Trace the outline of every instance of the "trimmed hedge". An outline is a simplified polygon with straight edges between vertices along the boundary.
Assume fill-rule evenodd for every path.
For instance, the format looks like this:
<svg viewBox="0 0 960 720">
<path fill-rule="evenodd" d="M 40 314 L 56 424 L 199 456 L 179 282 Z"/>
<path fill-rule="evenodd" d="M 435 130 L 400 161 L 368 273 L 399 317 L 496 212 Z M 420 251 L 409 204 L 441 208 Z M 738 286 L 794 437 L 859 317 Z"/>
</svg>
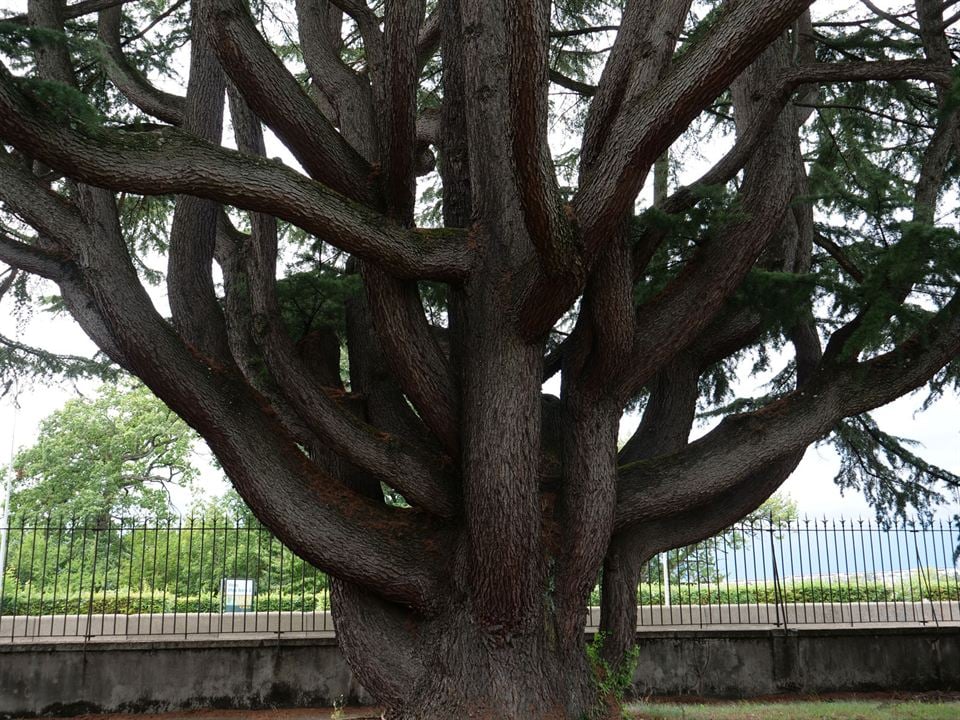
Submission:
<svg viewBox="0 0 960 720">
<path fill-rule="evenodd" d="M 924 600 L 937 601 L 960 601 L 960 582 L 944 579 L 922 580 L 915 577 L 908 582 L 888 584 L 861 581 L 843 585 L 835 581 L 820 580 L 795 583 L 788 581 L 780 586 L 780 601 L 788 604 L 816 603 L 907 602 Z M 719 605 L 776 604 L 778 597 L 774 583 L 755 583 L 734 585 L 700 584 L 670 584 L 670 600 L 673 605 Z M 638 605 L 643 606 L 656 606 L 665 604 L 664 590 L 660 585 L 641 584 L 638 589 Z M 590 599 L 590 605 L 599 606 L 599 588 L 595 588 Z"/>
<path fill-rule="evenodd" d="M 881 602 L 960 601 L 960 582 L 944 579 L 934 579 L 929 583 L 916 576 L 909 581 L 889 585 L 873 582 L 841 584 L 836 581 L 805 581 L 801 583 L 787 582 L 781 586 L 781 601 L 787 604 Z M 92 613 L 104 614 L 220 613 L 220 596 L 212 593 L 177 597 L 171 592 L 122 589 L 94 592 L 92 598 Z M 671 585 L 671 604 L 676 605 L 737 605 L 776 604 L 778 597 L 773 583 L 753 583 L 727 586 L 722 584 Z M 41 598 L 38 589 L 22 585 L 17 592 L 8 584 L 0 605 L 0 615 L 35 616 L 39 615 L 84 614 L 91 610 L 90 592 L 55 597 L 48 589 Z M 330 604 L 328 593 L 293 592 L 257 594 L 250 612 L 311 612 L 329 610 Z M 644 584 L 638 587 L 638 605 L 655 606 L 664 604 L 663 588 L 658 585 Z M 599 606 L 599 588 L 595 588 L 590 599 L 590 605 Z"/>
</svg>

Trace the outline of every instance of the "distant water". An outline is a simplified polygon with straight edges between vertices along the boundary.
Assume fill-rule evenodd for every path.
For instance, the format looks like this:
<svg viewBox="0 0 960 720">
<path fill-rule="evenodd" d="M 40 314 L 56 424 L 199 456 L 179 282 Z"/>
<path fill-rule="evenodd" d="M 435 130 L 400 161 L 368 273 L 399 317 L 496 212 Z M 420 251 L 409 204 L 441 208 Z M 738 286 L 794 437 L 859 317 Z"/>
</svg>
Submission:
<svg viewBox="0 0 960 720">
<path fill-rule="evenodd" d="M 782 579 L 809 579 L 839 577 L 861 578 L 894 583 L 922 571 L 956 578 L 960 568 L 955 552 L 960 542 L 960 525 L 939 520 L 927 527 L 907 524 L 883 528 L 872 522 L 812 521 L 771 526 L 767 524 L 741 527 L 735 536 L 730 534 L 704 541 L 696 558 L 688 561 L 688 572 L 695 578 L 699 571 L 697 565 L 704 565 L 702 576 L 721 577 L 729 582 L 772 581 L 775 574 Z M 671 558 L 678 557 L 677 551 L 672 551 Z M 712 565 L 715 571 L 706 569 Z"/>
</svg>

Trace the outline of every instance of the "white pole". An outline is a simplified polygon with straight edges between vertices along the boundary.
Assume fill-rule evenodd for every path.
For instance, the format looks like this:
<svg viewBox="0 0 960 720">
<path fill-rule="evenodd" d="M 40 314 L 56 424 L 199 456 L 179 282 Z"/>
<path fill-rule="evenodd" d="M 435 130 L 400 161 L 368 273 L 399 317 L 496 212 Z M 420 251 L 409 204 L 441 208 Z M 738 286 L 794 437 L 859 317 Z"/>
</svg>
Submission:
<svg viewBox="0 0 960 720">
<path fill-rule="evenodd" d="M 9 453 L 9 462 L 3 473 L 3 481 L 2 494 L 0 494 L 0 601 L 2 601 L 4 585 L 8 532 L 8 527 L 10 523 L 10 501 L 12 489 L 13 473 L 13 465 L 15 446 L 16 426 L 18 410 L 18 392 L 13 393 L 13 409 Z"/>
<path fill-rule="evenodd" d="M 664 591 L 664 599 L 666 607 L 671 607 L 670 584 L 670 578 L 668 568 L 667 553 L 661 553 L 661 561 Z"/>
</svg>

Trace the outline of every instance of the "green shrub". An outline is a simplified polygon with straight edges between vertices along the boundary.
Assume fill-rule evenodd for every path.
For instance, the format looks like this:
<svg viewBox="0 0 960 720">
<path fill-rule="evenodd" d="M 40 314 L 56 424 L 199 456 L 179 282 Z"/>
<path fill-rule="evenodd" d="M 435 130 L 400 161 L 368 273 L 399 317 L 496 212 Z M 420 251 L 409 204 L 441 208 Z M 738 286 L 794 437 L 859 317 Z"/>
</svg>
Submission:
<svg viewBox="0 0 960 720">
<path fill-rule="evenodd" d="M 915 574 L 911 578 L 885 584 L 880 582 L 852 579 L 842 583 L 835 580 L 806 580 L 802 582 L 787 581 L 780 585 L 780 601 L 789 604 L 817 603 L 914 602 L 923 600 L 940 601 L 960 601 L 960 582 L 943 577 Z M 722 583 L 670 584 L 670 600 L 672 605 L 733 605 L 774 604 L 778 601 L 777 589 L 772 582 L 727 584 Z M 665 604 L 665 590 L 660 584 L 640 584 L 638 588 L 638 606 L 657 606 Z M 590 604 L 595 607 L 600 604 L 600 592 L 598 587 L 591 593 Z"/>
<path fill-rule="evenodd" d="M 175 597 L 173 593 L 161 591 L 146 591 L 142 592 L 122 589 L 103 592 L 72 594 L 68 596 L 41 595 L 21 586 L 19 592 L 5 594 L 0 603 L 0 615 L 38 616 L 43 615 L 113 614 L 122 615 L 172 613 L 219 613 L 221 609 L 220 596 L 213 594 Z M 329 596 L 324 593 L 283 594 L 271 593 L 256 596 L 250 612 L 316 612 L 329 610 Z"/>
</svg>

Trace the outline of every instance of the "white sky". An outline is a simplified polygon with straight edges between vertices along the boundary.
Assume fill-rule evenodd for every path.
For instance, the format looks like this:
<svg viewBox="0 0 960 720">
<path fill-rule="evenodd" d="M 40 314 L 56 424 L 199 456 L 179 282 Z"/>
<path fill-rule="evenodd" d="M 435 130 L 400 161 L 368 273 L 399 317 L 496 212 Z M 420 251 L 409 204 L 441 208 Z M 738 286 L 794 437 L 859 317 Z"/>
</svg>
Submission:
<svg viewBox="0 0 960 720">
<path fill-rule="evenodd" d="M 929 461 L 960 475 L 960 399 L 950 394 L 924 413 L 916 412 L 924 397 L 922 392 L 903 398 L 875 412 L 875 416 L 883 429 L 892 434 L 917 440 L 923 444 L 919 454 Z M 830 447 L 809 448 L 802 463 L 780 490 L 797 501 L 801 515 L 836 517 L 873 517 L 873 511 L 858 493 L 848 491 L 845 497 L 831 481 L 839 466 L 839 459 Z M 16 408 L 11 394 L 0 400 L 0 465 L 8 464 L 13 448 L 29 445 L 35 439 L 39 421 L 80 391 L 88 394 L 96 388 L 93 384 L 85 383 L 78 387 L 34 384 L 21 389 Z M 0 302 L 0 333 L 57 352 L 82 355 L 93 352 L 94 346 L 73 321 L 38 312 L 20 328 L 11 315 L 12 301 L 8 298 Z M 203 484 L 210 493 L 219 493 L 226 487 L 218 473 L 211 468 L 204 472 Z M 25 13 L 26 1 L 0 0 L 0 10 Z M 952 502 L 936 511 L 938 516 L 950 517 L 960 512 L 960 503 L 955 497 Z M 621 439 L 628 438 L 639 419 L 635 416 L 626 416 L 621 425 Z M 741 384 L 741 395 L 760 394 L 757 381 L 743 377 Z M 826 12 L 842 7 L 846 1 L 820 0 L 814 7 Z M 293 165 L 292 158 L 279 147 L 269 149 L 272 156 L 280 155 Z M 176 501 L 182 511 L 189 505 L 190 498 L 183 492 Z M 692 176 L 698 175 L 702 168 L 691 166 L 688 170 Z M 156 297 L 157 306 L 165 306 L 165 298 Z M 207 454 L 204 447 L 199 464 L 207 465 L 202 456 Z M 182 88 L 166 87 L 170 91 L 183 92 Z M 700 428 L 694 434 L 702 434 L 706 428 Z"/>
</svg>

